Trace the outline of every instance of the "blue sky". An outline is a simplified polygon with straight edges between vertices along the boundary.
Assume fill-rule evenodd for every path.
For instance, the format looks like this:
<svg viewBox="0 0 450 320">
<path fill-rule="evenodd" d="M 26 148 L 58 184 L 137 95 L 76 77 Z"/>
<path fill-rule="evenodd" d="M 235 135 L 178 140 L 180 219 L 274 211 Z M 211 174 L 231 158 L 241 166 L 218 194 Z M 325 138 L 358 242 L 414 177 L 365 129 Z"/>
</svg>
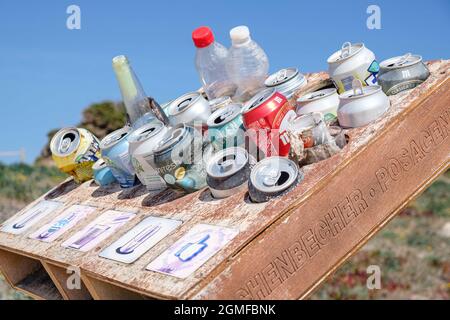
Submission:
<svg viewBox="0 0 450 320">
<path fill-rule="evenodd" d="M 284 67 L 294 66 L 305 72 L 327 70 L 326 58 L 346 41 L 363 42 L 375 53 L 379 61 L 408 52 L 420 54 L 426 59 L 450 58 L 450 1 L 383 1 L 379 0 L 365 1 L 267 1 L 234 0 L 208 1 L 120 1 L 80 0 L 12 1 L 0 0 L 0 86 L 1 102 L 0 151 L 13 150 L 23 147 L 27 152 L 27 161 L 32 162 L 46 142 L 46 133 L 53 128 L 74 125 L 80 121 L 82 110 L 91 103 L 109 99 L 120 100 L 120 95 L 111 66 L 111 57 L 120 54 L 128 55 L 147 93 L 162 103 L 200 86 L 193 61 L 195 50 L 191 40 L 191 30 L 201 25 L 209 25 L 213 30 L 217 40 L 228 47 L 230 43 L 228 33 L 232 27 L 243 24 L 248 25 L 254 38 L 265 50 L 269 58 L 271 72 Z M 71 3 L 81 7 L 81 30 L 67 30 L 66 25 L 66 9 Z M 369 30 L 366 25 L 366 9 L 371 3 L 381 7 L 381 30 Z M 8 163 L 17 159 L 0 158 L 4 162 Z"/>
</svg>

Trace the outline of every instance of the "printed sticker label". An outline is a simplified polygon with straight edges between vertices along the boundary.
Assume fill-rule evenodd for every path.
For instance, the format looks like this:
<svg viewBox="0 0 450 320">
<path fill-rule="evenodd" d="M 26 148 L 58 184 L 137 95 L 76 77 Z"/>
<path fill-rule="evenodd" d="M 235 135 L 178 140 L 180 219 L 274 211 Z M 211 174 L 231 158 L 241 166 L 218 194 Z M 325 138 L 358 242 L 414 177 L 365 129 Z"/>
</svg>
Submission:
<svg viewBox="0 0 450 320">
<path fill-rule="evenodd" d="M 62 244 L 62 246 L 78 250 L 84 252 L 88 251 L 93 248 L 103 240 L 112 235 L 115 231 L 133 218 L 137 214 L 133 213 L 112 210 L 108 210 L 80 231 L 75 234 Z"/>
<path fill-rule="evenodd" d="M 182 221 L 155 217 L 147 217 L 124 235 L 105 249 L 100 254 L 101 257 L 126 263 L 131 263 L 135 261 L 144 254 L 165 237 L 182 224 Z"/>
<path fill-rule="evenodd" d="M 376 74 L 370 74 L 365 80 L 366 85 L 368 85 L 368 86 L 377 84 L 377 81 Z"/>
<path fill-rule="evenodd" d="M 89 215 L 97 210 L 97 208 L 89 206 L 81 205 L 72 205 L 64 211 L 49 223 L 45 225 L 29 236 L 31 238 L 46 242 L 52 242 L 69 230 L 74 226 L 80 221 Z"/>
<path fill-rule="evenodd" d="M 223 227 L 204 224 L 199 224 L 194 227 L 167 250 L 148 265 L 146 269 L 180 278 L 186 278 L 189 276 L 224 247 L 238 234 L 238 230 Z"/>
<path fill-rule="evenodd" d="M 16 234 L 20 234 L 24 232 L 43 218 L 62 206 L 64 206 L 62 202 L 43 200 L 31 208 L 27 210 L 22 214 L 14 218 L 10 221 L 5 224 L 1 230 L 8 233 Z"/>
<path fill-rule="evenodd" d="M 369 72 L 374 73 L 378 73 L 380 69 L 379 66 L 378 62 L 375 59 L 370 65 L 368 69 Z"/>
</svg>

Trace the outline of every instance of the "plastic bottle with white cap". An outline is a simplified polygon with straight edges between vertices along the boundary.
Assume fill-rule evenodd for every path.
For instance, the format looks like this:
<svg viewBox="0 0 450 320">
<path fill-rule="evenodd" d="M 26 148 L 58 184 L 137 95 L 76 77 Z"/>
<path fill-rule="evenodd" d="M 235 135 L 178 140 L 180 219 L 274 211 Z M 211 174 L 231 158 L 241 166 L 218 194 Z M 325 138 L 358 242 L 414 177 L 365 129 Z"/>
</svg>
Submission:
<svg viewBox="0 0 450 320">
<path fill-rule="evenodd" d="M 264 87 L 264 82 L 268 75 L 269 65 L 268 57 L 263 50 L 250 36 L 250 32 L 247 26 L 239 26 L 231 29 L 230 34 L 232 45 L 229 50 L 226 67 L 231 80 L 238 86 L 234 99 L 234 100 L 241 101 L 245 101 L 249 99 L 261 89 Z"/>
</svg>

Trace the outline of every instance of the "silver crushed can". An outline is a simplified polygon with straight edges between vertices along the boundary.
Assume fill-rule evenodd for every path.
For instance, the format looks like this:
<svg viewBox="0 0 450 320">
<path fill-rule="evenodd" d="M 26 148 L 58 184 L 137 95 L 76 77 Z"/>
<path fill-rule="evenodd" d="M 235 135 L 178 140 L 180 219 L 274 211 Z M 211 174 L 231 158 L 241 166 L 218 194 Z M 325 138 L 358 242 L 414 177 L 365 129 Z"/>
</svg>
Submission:
<svg viewBox="0 0 450 320">
<path fill-rule="evenodd" d="M 168 186 L 174 189 L 180 189 L 189 192 L 194 192 L 206 186 L 206 176 L 205 165 L 203 157 L 205 152 L 205 161 L 207 161 L 209 156 L 212 152 L 212 146 L 208 143 L 203 143 L 201 133 L 196 129 L 192 127 L 181 124 L 168 130 L 154 151 L 154 158 L 155 168 Z"/>
<path fill-rule="evenodd" d="M 131 158 L 129 152 L 129 144 L 128 139 L 131 131 L 131 127 L 124 127 L 113 132 L 104 137 L 100 143 L 100 146 L 103 158 L 122 188 L 126 188 L 134 186 L 137 181 L 134 168 L 131 162 Z"/>
<path fill-rule="evenodd" d="M 208 118 L 211 114 L 211 111 L 209 103 L 199 92 L 192 92 L 184 95 L 172 101 L 167 108 L 170 123 L 173 127 L 179 124 L 184 124 L 192 126 L 200 123 L 202 124 L 206 124 Z"/>
<path fill-rule="evenodd" d="M 353 89 L 345 92 L 340 95 L 340 104 L 338 110 L 338 119 L 340 126 L 350 128 L 364 126 L 382 116 L 387 111 L 390 106 L 390 101 L 379 85 L 363 87 L 359 80 L 355 79 L 353 83 Z"/>
<path fill-rule="evenodd" d="M 221 108 L 222 108 L 232 103 L 232 101 L 231 97 L 227 96 L 224 96 L 209 100 L 210 110 L 211 108 L 211 113 L 213 113 Z"/>
<path fill-rule="evenodd" d="M 257 203 L 265 202 L 275 197 L 279 196 L 288 192 L 292 189 L 303 179 L 303 175 L 299 170 L 295 162 L 287 158 L 275 156 L 263 159 L 255 165 L 251 171 L 250 177 L 248 185 L 250 200 Z"/>
<path fill-rule="evenodd" d="M 135 130 L 130 134 L 129 143 L 129 152 L 131 156 L 131 160 L 137 176 L 141 182 L 141 183 L 145 185 L 149 191 L 165 189 L 166 185 L 163 179 L 159 175 L 155 168 L 153 156 L 153 152 L 157 145 L 168 130 L 161 121 L 156 120 Z"/>
<path fill-rule="evenodd" d="M 288 99 L 292 97 L 298 89 L 306 85 L 307 81 L 306 77 L 302 74 L 295 68 L 285 68 L 269 76 L 265 81 L 265 86 L 269 88 L 274 88 Z"/>
<path fill-rule="evenodd" d="M 237 146 L 242 146 L 245 142 L 245 136 L 242 117 L 241 113 L 242 105 L 238 104 L 231 104 L 218 110 L 211 115 L 207 120 L 208 132 L 208 137 L 215 150 L 219 150 L 230 147 Z"/>
<path fill-rule="evenodd" d="M 337 89 L 339 94 L 352 89 L 352 83 L 354 79 L 358 79 L 362 82 L 364 86 L 375 85 L 377 84 L 377 75 L 379 71 L 379 66 L 374 53 L 370 50 L 362 43 L 351 44 L 350 42 L 345 42 L 340 50 L 334 53 L 327 59 L 328 65 L 328 72 Z"/>
<path fill-rule="evenodd" d="M 296 102 L 297 107 L 296 112 L 299 115 L 307 114 L 313 112 L 321 112 L 326 119 L 330 117 L 335 118 L 337 114 L 337 110 L 339 105 L 339 97 L 335 88 L 328 88 L 320 90 L 314 92 L 308 93 L 298 98 Z"/>
<path fill-rule="evenodd" d="M 380 70 L 378 78 L 378 82 L 384 92 L 388 95 L 394 95 L 402 91 L 414 88 L 423 82 L 429 77 L 430 73 L 427 67 L 423 62 L 421 56 L 408 53 L 402 56 L 395 57 L 385 60 L 380 63 Z"/>
<path fill-rule="evenodd" d="M 256 160 L 248 154 L 246 150 L 240 147 L 231 147 L 217 152 L 209 161 L 206 166 L 207 176 L 206 180 L 213 197 L 219 199 L 228 197 L 243 190 L 247 189 L 251 168 L 255 164 Z"/>
</svg>

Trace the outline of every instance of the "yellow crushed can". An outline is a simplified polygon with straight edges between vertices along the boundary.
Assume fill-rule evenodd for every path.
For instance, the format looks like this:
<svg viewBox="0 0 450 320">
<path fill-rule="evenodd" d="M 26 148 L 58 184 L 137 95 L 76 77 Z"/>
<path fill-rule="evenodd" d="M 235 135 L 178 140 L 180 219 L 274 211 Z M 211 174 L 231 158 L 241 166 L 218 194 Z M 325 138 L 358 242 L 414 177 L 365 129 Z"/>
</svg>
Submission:
<svg viewBox="0 0 450 320">
<path fill-rule="evenodd" d="M 100 157 L 99 139 L 86 129 L 71 127 L 60 129 L 55 135 L 54 135 L 50 143 L 50 148 L 52 153 L 52 157 L 56 164 L 59 170 L 72 176 L 78 184 L 93 178 L 93 173 L 92 166 Z"/>
</svg>

